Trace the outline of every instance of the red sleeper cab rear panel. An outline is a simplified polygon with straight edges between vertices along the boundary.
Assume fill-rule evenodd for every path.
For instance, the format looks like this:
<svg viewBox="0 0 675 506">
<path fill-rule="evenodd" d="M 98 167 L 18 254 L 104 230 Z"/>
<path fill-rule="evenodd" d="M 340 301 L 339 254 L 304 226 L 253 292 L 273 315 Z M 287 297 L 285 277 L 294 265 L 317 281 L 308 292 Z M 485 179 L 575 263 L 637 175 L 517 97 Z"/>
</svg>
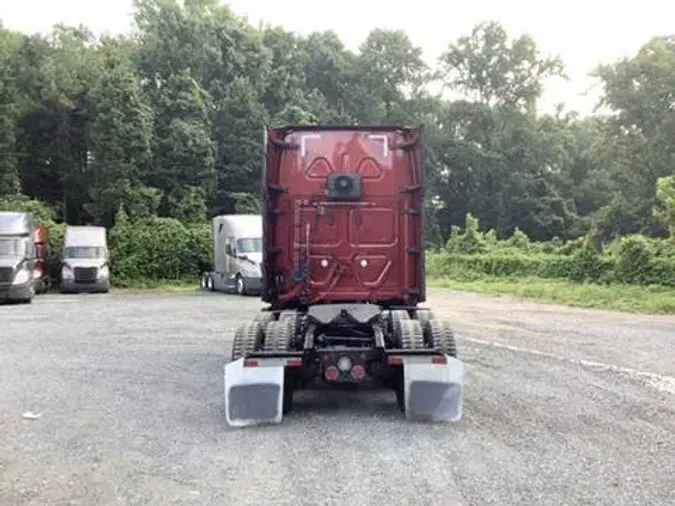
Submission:
<svg viewBox="0 0 675 506">
<path fill-rule="evenodd" d="M 354 127 L 301 126 L 277 129 L 268 128 L 266 134 L 266 169 L 263 178 L 263 193 L 266 197 L 264 224 L 264 300 L 278 307 L 335 302 L 365 302 L 412 305 L 425 300 L 423 229 L 424 180 L 421 129 L 388 126 Z M 357 174 L 361 175 L 362 195 L 358 201 L 337 201 L 327 198 L 326 185 L 330 174 Z M 302 277 L 308 266 L 308 277 Z"/>
</svg>

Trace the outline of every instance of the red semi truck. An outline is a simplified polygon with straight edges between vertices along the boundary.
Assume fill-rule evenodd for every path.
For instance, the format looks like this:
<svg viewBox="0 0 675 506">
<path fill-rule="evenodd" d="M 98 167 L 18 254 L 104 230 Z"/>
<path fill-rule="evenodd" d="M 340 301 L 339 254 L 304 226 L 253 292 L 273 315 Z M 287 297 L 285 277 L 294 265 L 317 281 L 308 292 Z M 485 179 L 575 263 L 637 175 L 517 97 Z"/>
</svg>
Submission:
<svg viewBox="0 0 675 506">
<path fill-rule="evenodd" d="M 263 301 L 269 304 L 256 318 L 239 326 L 234 333 L 231 361 L 224 368 L 226 419 L 233 426 L 280 422 L 292 406 L 294 390 L 313 385 L 317 380 L 332 384 L 375 381 L 395 392 L 398 405 L 407 417 L 456 422 L 462 415 L 464 365 L 457 357 L 456 343 L 450 325 L 418 305 L 426 301 L 424 232 L 425 175 L 424 170 L 422 128 L 387 126 L 292 126 L 266 129 L 266 160 L 262 183 L 263 199 Z"/>
</svg>

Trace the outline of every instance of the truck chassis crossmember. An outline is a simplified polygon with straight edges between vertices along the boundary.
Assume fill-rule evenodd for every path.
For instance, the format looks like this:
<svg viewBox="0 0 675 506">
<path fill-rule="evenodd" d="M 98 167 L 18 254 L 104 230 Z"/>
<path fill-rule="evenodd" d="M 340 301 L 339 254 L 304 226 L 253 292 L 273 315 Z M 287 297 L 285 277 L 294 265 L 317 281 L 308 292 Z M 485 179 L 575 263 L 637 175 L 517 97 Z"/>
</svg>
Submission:
<svg viewBox="0 0 675 506">
<path fill-rule="evenodd" d="M 329 384 L 359 384 L 366 381 L 375 381 L 396 392 L 397 403 L 408 419 L 455 422 L 461 419 L 464 367 L 458 359 L 453 333 L 447 323 L 436 319 L 431 311 L 420 309 L 386 309 L 374 304 L 323 304 L 296 311 L 263 312 L 254 319 L 239 326 L 234 337 L 231 362 L 225 366 L 225 405 L 227 422 L 233 426 L 244 426 L 261 423 L 279 423 L 292 407 L 294 390 L 311 387 L 316 380 Z"/>
</svg>

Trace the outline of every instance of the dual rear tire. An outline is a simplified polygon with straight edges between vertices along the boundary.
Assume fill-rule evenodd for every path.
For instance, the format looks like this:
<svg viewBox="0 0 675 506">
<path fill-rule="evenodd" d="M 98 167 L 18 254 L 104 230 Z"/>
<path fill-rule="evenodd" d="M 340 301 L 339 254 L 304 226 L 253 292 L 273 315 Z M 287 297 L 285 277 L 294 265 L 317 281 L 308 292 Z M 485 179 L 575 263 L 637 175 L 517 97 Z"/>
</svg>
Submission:
<svg viewBox="0 0 675 506">
<path fill-rule="evenodd" d="M 295 320 L 290 318 L 275 320 L 273 313 L 261 313 L 253 320 L 240 325 L 235 332 L 232 348 L 232 361 L 242 358 L 248 354 L 257 351 L 282 352 L 291 350 L 295 336 L 296 328 Z M 296 384 L 296 376 L 292 370 L 286 368 L 284 381 L 283 404 L 283 414 L 287 414 L 292 410 L 293 396 Z"/>
<path fill-rule="evenodd" d="M 201 277 L 200 282 L 200 289 L 204 291 L 215 292 L 215 285 L 212 273 L 204 273 Z M 235 291 L 237 294 L 242 296 L 247 294 L 248 290 L 245 282 L 242 276 L 237 275 L 235 279 Z"/>
<path fill-rule="evenodd" d="M 457 357 L 457 349 L 453 331 L 447 322 L 436 319 L 434 314 L 430 311 L 416 311 L 416 319 L 412 319 L 407 311 L 403 310 L 392 311 L 391 320 L 391 327 L 395 343 L 400 349 L 415 350 L 436 349 L 443 354 L 454 358 Z M 393 380 L 393 387 L 396 393 L 397 405 L 401 412 L 405 412 L 405 391 L 404 372 L 402 366 L 395 374 Z"/>
<path fill-rule="evenodd" d="M 214 283 L 212 275 L 209 273 L 204 273 L 201 278 L 200 281 L 200 286 L 201 290 L 212 292 L 214 291 Z"/>
<path fill-rule="evenodd" d="M 396 346 L 402 349 L 418 350 L 427 349 L 436 349 L 445 355 L 457 358 L 457 349 L 453 331 L 448 322 L 436 319 L 435 315 L 430 311 L 416 311 L 416 319 L 412 319 L 406 310 L 393 310 L 391 314 L 391 330 Z"/>
</svg>

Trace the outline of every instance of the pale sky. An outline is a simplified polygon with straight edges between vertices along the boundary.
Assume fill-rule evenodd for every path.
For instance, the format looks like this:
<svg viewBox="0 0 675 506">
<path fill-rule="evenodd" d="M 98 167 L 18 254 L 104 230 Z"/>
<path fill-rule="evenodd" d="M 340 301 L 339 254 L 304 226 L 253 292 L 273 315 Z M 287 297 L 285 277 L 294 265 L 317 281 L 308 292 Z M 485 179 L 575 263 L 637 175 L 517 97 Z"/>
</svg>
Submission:
<svg viewBox="0 0 675 506">
<path fill-rule="evenodd" d="M 392 0 L 287 0 L 283 2 L 268 0 L 226 0 L 236 13 L 247 16 L 256 25 L 261 19 L 300 33 L 330 29 L 335 30 L 349 48 L 355 49 L 373 27 L 404 29 L 416 45 L 422 47 L 428 62 L 432 64 L 448 43 L 468 33 L 477 22 L 495 20 L 503 24 L 512 37 L 524 33 L 532 35 L 545 54 L 559 54 L 564 60 L 570 81 L 551 83 L 547 87 L 541 107 L 550 110 L 556 102 L 564 101 L 568 107 L 584 114 L 590 113 L 597 97 L 597 92 L 588 97 L 582 96 L 592 83 L 586 76 L 599 62 L 611 62 L 625 55 L 633 55 L 651 36 L 675 34 L 675 3 L 662 0 L 643 0 L 634 3 L 603 0 L 571 0 L 553 3 L 546 9 L 542 0 L 471 0 L 457 3 L 460 7 L 456 10 L 444 6 L 456 3 L 439 0 L 419 0 L 397 3 Z M 131 23 L 131 0 L 0 0 L 0 18 L 5 27 L 26 32 L 48 31 L 54 23 L 85 24 L 95 32 L 117 33 L 127 31 Z"/>
</svg>

